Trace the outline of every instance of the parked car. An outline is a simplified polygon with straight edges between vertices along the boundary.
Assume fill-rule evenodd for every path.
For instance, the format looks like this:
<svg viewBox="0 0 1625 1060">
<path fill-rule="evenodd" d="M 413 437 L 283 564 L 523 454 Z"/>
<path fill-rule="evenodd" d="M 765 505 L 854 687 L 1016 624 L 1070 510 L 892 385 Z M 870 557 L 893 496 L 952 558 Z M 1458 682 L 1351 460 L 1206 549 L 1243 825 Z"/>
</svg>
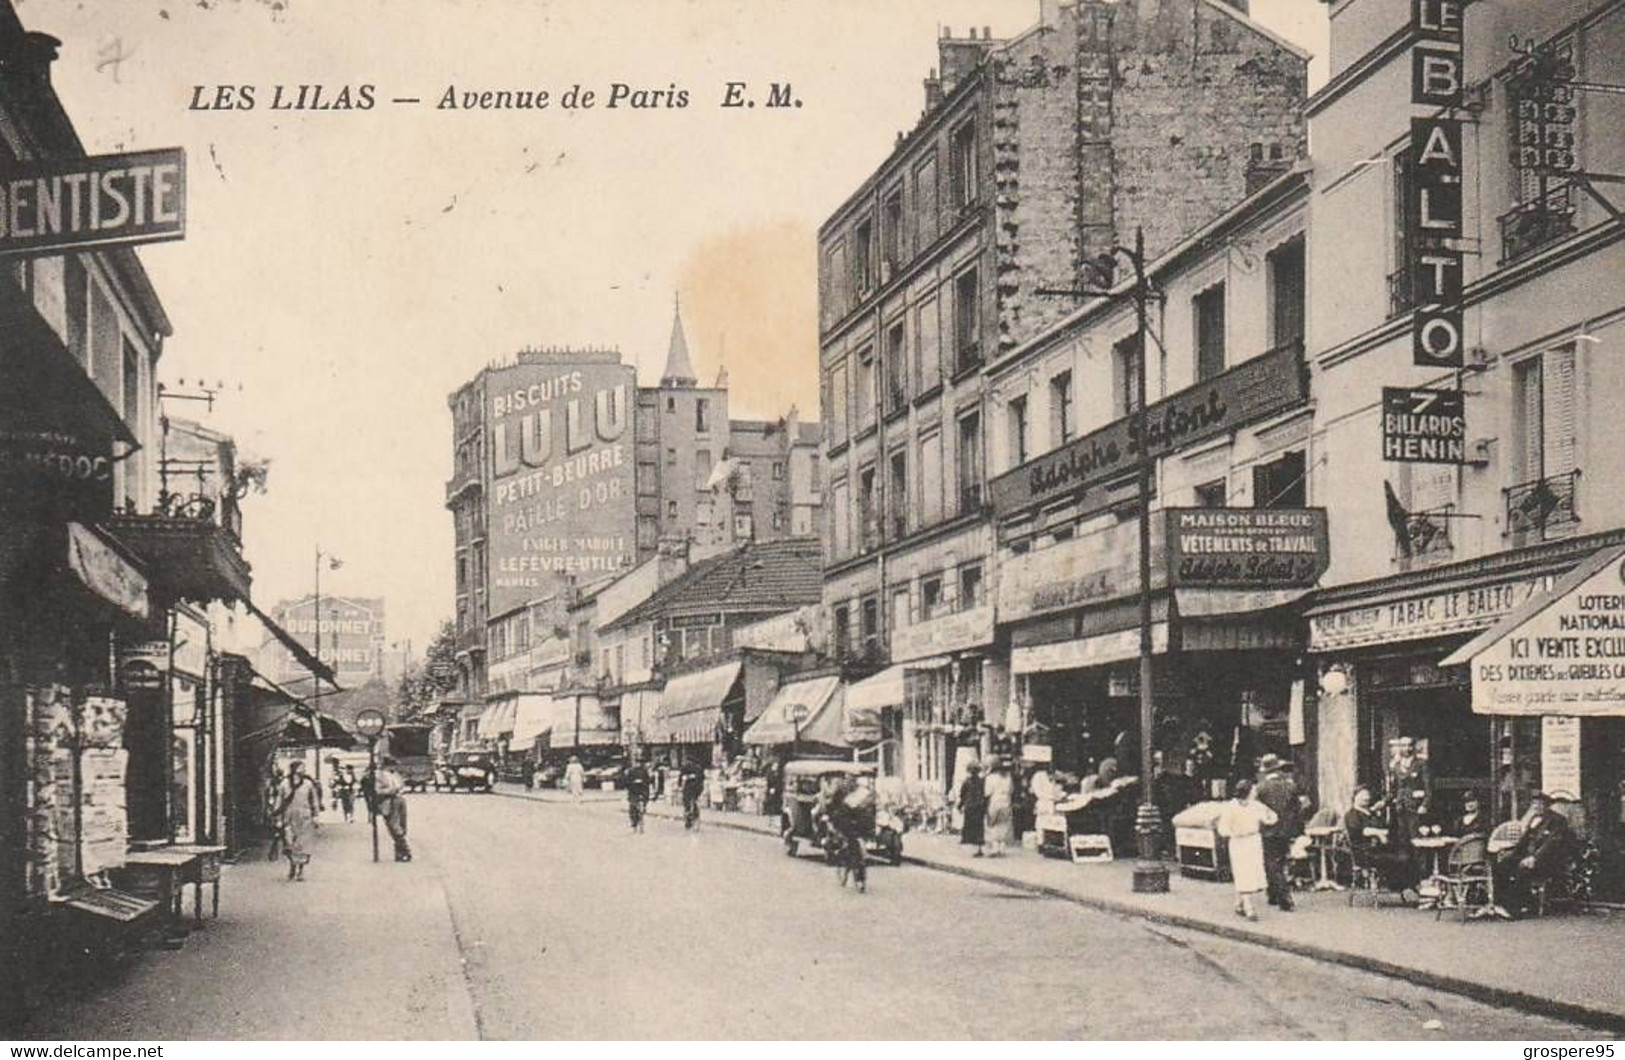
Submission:
<svg viewBox="0 0 1625 1060">
<path fill-rule="evenodd" d="M 822 759 L 796 759 L 787 763 L 784 769 L 784 806 L 781 818 L 781 836 L 786 854 L 795 857 L 803 841 L 829 856 L 832 848 L 829 832 L 822 810 L 832 791 L 842 785 L 851 785 L 873 790 L 877 770 L 874 765 Z M 903 856 L 902 823 L 893 813 L 876 809 L 871 798 L 867 811 L 860 815 L 860 833 L 866 855 L 878 857 L 894 866 L 901 865 Z"/>
<path fill-rule="evenodd" d="M 496 765 L 488 755 L 471 752 L 455 752 L 447 758 L 444 768 L 437 772 L 436 789 L 465 790 L 488 792 L 493 790 L 497 775 Z"/>
</svg>

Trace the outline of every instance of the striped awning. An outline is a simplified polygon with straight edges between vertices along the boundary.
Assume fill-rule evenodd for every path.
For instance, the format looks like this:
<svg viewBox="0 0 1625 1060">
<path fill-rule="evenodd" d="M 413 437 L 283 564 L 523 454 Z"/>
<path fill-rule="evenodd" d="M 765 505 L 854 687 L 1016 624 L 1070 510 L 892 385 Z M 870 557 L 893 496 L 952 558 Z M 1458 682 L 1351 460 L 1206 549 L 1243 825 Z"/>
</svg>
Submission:
<svg viewBox="0 0 1625 1060">
<path fill-rule="evenodd" d="M 517 697 L 516 709 L 510 741 L 511 746 L 516 749 L 528 748 L 539 735 L 550 728 L 552 722 L 553 698 L 545 693 L 522 693 Z"/>
<path fill-rule="evenodd" d="M 723 705 L 739 681 L 743 663 L 736 660 L 722 665 L 680 676 L 668 682 L 663 691 L 661 705 L 651 742 L 670 743 L 710 743 L 714 740 Z"/>
<path fill-rule="evenodd" d="M 743 735 L 744 742 L 749 745 L 768 746 L 791 744 L 798 741 L 836 745 L 841 744 L 840 708 L 831 705 L 840 687 L 840 677 L 836 675 L 789 683 L 781 687 L 768 707 Z"/>
</svg>

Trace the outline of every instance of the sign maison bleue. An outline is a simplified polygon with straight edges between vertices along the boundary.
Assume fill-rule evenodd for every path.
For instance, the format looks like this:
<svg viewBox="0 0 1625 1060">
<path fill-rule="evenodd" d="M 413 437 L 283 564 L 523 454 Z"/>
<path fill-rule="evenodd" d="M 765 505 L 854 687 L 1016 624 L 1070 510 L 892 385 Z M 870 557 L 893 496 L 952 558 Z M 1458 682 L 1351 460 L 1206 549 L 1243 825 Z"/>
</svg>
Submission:
<svg viewBox="0 0 1625 1060">
<path fill-rule="evenodd" d="M 1329 567 L 1329 544 L 1325 509 L 1167 508 L 1166 536 L 1168 581 L 1173 586 L 1227 588 L 1280 588 L 1313 586 Z"/>
<path fill-rule="evenodd" d="M 1433 107 L 1433 115 L 1412 118 L 1407 170 L 1406 264 L 1414 309 L 1412 327 L 1414 365 L 1433 368 L 1460 368 L 1464 362 L 1462 318 L 1462 154 L 1461 122 L 1450 114 L 1463 103 L 1462 0 L 1412 0 L 1412 105 Z"/>
<path fill-rule="evenodd" d="M 1391 462 L 1457 464 L 1467 464 L 1466 440 L 1467 436 L 1464 392 L 1384 387 L 1382 403 L 1382 458 Z"/>
<path fill-rule="evenodd" d="M 142 152 L 35 161 L 0 168 L 0 255 L 47 254 L 107 245 L 148 243 L 185 238 L 186 170 L 184 151 L 177 147 Z"/>
<path fill-rule="evenodd" d="M 1127 416 L 993 479 L 990 485 L 991 502 L 1002 517 L 1109 480 L 1133 468 L 1144 452 L 1154 459 L 1205 439 L 1230 432 L 1250 422 L 1303 403 L 1307 398 L 1307 385 L 1296 347 L 1281 347 L 1153 404 L 1145 411 L 1143 428 L 1140 415 Z"/>
</svg>

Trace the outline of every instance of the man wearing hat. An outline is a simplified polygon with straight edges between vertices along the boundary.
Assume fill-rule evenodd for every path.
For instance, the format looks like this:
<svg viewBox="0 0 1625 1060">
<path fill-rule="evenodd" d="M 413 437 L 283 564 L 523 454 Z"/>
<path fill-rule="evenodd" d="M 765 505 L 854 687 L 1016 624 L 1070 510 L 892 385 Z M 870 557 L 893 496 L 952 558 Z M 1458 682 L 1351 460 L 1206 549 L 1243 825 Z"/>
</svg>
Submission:
<svg viewBox="0 0 1625 1060">
<path fill-rule="evenodd" d="M 1554 798 L 1546 792 L 1535 792 L 1531 798 L 1531 805 L 1523 832 L 1516 844 L 1502 855 L 1495 865 L 1497 903 L 1515 914 L 1525 912 L 1531 907 L 1534 888 L 1565 871 L 1574 850 L 1574 836 L 1567 819 L 1553 809 Z"/>
<path fill-rule="evenodd" d="M 1303 805 L 1299 789 L 1290 774 L 1291 765 L 1272 753 L 1267 753 L 1259 761 L 1260 778 L 1253 796 L 1275 813 L 1276 822 L 1261 827 L 1268 902 L 1283 911 L 1291 911 L 1293 906 L 1287 870 L 1293 840 L 1303 832 Z"/>
</svg>

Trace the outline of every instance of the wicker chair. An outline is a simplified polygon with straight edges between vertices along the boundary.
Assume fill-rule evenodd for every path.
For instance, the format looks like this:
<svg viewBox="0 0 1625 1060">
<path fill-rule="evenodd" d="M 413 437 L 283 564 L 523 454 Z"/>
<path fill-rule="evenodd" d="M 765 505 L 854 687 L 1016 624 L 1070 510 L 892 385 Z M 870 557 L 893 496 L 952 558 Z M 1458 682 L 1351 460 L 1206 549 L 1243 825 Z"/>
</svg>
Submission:
<svg viewBox="0 0 1625 1060">
<path fill-rule="evenodd" d="M 1435 878 L 1442 891 L 1436 910 L 1436 920 L 1440 918 L 1446 908 L 1454 908 L 1460 911 L 1461 922 L 1465 923 L 1471 911 L 1493 906 L 1493 877 L 1488 858 L 1486 836 L 1468 836 L 1459 840 L 1450 850 L 1445 873 Z"/>
</svg>

